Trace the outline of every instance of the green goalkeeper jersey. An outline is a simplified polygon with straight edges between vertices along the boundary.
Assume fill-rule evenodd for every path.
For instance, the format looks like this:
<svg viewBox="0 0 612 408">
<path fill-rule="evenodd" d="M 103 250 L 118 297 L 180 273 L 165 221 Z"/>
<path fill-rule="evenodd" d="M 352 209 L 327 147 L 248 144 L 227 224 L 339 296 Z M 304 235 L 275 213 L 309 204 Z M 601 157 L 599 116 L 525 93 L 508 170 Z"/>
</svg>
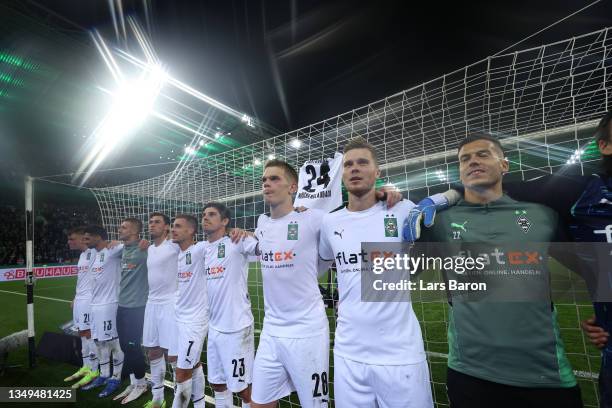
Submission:
<svg viewBox="0 0 612 408">
<path fill-rule="evenodd" d="M 453 370 L 485 380 L 507 385 L 525 387 L 571 387 L 577 384 L 565 352 L 565 348 L 560 336 L 555 307 L 549 302 L 517 302 L 463 301 L 452 303 L 449 308 L 448 341 L 449 350 L 448 365 Z M 483 205 L 461 201 L 455 206 L 438 214 L 433 227 L 423 231 L 422 240 L 430 242 L 467 242 L 493 244 L 525 242 L 551 242 L 557 239 L 558 218 L 556 213 L 547 207 L 535 203 L 518 202 L 504 195 L 499 200 Z"/>
</svg>

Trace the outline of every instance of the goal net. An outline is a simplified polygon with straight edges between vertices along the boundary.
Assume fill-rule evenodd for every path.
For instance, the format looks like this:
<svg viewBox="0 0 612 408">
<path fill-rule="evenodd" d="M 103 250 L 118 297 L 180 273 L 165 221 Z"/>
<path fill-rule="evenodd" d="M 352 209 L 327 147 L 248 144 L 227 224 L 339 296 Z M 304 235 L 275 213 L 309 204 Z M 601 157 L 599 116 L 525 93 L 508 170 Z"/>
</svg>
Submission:
<svg viewBox="0 0 612 408">
<path fill-rule="evenodd" d="M 151 211 L 161 211 L 171 216 L 181 213 L 200 215 L 203 203 L 214 200 L 226 203 L 231 208 L 235 227 L 254 230 L 258 215 L 267 211 L 260 193 L 263 164 L 272 157 L 282 159 L 297 167 L 307 160 L 331 157 L 354 135 L 362 135 L 379 150 L 383 182 L 393 184 L 414 201 L 449 188 L 449 184 L 459 180 L 455 146 L 470 131 L 483 131 L 496 135 L 503 141 L 511 165 L 509 178 L 526 179 L 572 166 L 589 175 L 599 155 L 592 141 L 593 130 L 601 116 L 611 107 L 612 44 L 609 29 L 599 31 L 535 48 L 488 58 L 456 71 L 357 109 L 287 133 L 202 159 L 184 159 L 171 173 L 124 185 L 92 189 L 100 208 L 104 224 L 115 237 L 121 220 L 127 216 L 140 218 L 145 224 Z M 592 313 L 589 303 L 558 304 L 560 324 L 571 362 L 578 376 L 586 406 L 597 406 L 596 380 L 599 367 L 599 354 L 584 338 L 579 327 L 579 321 Z M 447 310 L 443 302 L 421 302 L 416 298 L 414 308 L 421 323 L 430 364 L 436 406 L 448 406 L 444 385 L 447 347 L 446 338 Z M 263 301 L 261 276 L 257 265 L 253 263 L 249 280 L 257 333 L 262 329 Z M 283 402 L 287 406 L 298 406 L 294 397 Z M 333 315 L 330 311 L 330 325 L 334 327 Z"/>
</svg>

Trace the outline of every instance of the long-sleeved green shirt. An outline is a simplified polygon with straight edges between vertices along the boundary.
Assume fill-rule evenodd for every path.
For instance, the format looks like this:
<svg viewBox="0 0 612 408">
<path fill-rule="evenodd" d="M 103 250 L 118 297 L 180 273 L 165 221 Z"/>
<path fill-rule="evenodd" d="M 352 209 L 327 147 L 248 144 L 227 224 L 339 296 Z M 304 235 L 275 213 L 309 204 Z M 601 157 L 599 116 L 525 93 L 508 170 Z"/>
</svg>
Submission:
<svg viewBox="0 0 612 408">
<path fill-rule="evenodd" d="M 121 274 L 119 297 L 119 306 L 130 308 L 141 307 L 146 305 L 149 290 L 148 285 L 147 254 L 147 250 L 141 250 L 137 242 L 124 245 L 121 264 L 122 269 Z"/>
<path fill-rule="evenodd" d="M 491 302 L 470 301 L 452 303 L 449 308 L 448 341 L 449 349 L 448 366 L 452 369 L 481 379 L 508 385 L 524 387 L 573 387 L 576 383 L 559 331 L 556 310 L 550 302 Z M 467 242 L 492 244 L 497 243 L 536 242 L 540 243 L 555 241 L 557 234 L 558 218 L 556 213 L 547 207 L 538 204 L 516 201 L 504 195 L 499 200 L 483 205 L 460 201 L 456 206 L 437 214 L 434 227 L 424 230 L 422 240 L 430 242 Z"/>
</svg>

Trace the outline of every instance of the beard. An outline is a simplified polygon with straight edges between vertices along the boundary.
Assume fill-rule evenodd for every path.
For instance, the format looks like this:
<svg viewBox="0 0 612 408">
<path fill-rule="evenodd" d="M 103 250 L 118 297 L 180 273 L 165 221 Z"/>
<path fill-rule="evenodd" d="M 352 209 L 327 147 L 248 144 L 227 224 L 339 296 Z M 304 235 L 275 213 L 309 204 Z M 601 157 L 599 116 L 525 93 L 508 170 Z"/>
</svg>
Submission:
<svg viewBox="0 0 612 408">
<path fill-rule="evenodd" d="M 612 155 L 603 155 L 601 161 L 601 167 L 605 175 L 612 176 Z"/>
</svg>

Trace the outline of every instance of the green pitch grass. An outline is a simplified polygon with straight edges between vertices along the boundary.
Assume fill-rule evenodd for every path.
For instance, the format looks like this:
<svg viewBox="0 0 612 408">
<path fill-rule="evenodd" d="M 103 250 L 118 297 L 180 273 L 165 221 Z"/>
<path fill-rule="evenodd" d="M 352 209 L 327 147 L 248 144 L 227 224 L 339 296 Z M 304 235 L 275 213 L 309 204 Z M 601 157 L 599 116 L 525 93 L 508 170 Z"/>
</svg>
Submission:
<svg viewBox="0 0 612 408">
<path fill-rule="evenodd" d="M 588 303 L 578 304 L 557 304 L 561 333 L 574 370 L 582 372 L 578 378 L 585 406 L 597 407 L 596 380 L 587 377 L 592 373 L 597 374 L 599 369 L 599 352 L 585 341 L 579 328 L 579 321 L 592 315 L 592 308 Z M 443 302 L 413 302 L 413 306 L 421 325 L 430 363 L 434 396 L 437 408 L 447 406 L 447 400 L 445 390 L 446 360 L 445 356 L 448 351 L 446 340 L 446 325 L 447 307 Z M 38 280 L 35 287 L 35 316 L 37 342 L 45 331 L 58 332 L 60 325 L 72 318 L 69 301 L 73 298 L 76 278 L 59 278 Z M 8 368 L 4 376 L 0 376 L 0 386 L 67 386 L 62 380 L 78 368 L 39 357 L 37 367 L 31 371 L 27 367 L 27 350 L 19 350 L 9 354 L 8 364 L 18 366 Z M 22 282 L 0 282 L 0 337 L 27 328 L 25 287 Z M 255 320 L 256 335 L 260 332 L 263 318 L 263 301 L 260 272 L 253 267 L 249 277 L 249 287 Z M 77 406 L 95 407 L 120 406 L 119 402 L 114 401 L 110 398 L 102 400 L 97 398 L 96 391 L 77 391 Z M 150 397 L 150 392 L 147 396 L 129 404 L 125 407 L 141 407 Z M 293 395 L 290 399 L 291 403 L 281 403 L 283 407 L 298 407 L 297 396 Z M 333 342 L 333 328 L 335 324 L 332 310 L 328 309 L 331 337 Z M 170 390 L 166 388 L 166 400 L 169 407 L 172 403 Z M 69 404 L 47 404 L 45 405 L 64 406 Z M 212 396 L 212 391 L 207 387 L 207 394 Z M 205 353 L 201 361 L 206 362 Z M 330 363 L 334 362 L 330 354 Z M 236 399 L 235 405 L 240 406 Z M 124 383 L 121 389 L 128 384 Z M 333 393 L 333 384 L 330 388 Z M 331 378 L 333 383 L 333 370 Z"/>
</svg>

